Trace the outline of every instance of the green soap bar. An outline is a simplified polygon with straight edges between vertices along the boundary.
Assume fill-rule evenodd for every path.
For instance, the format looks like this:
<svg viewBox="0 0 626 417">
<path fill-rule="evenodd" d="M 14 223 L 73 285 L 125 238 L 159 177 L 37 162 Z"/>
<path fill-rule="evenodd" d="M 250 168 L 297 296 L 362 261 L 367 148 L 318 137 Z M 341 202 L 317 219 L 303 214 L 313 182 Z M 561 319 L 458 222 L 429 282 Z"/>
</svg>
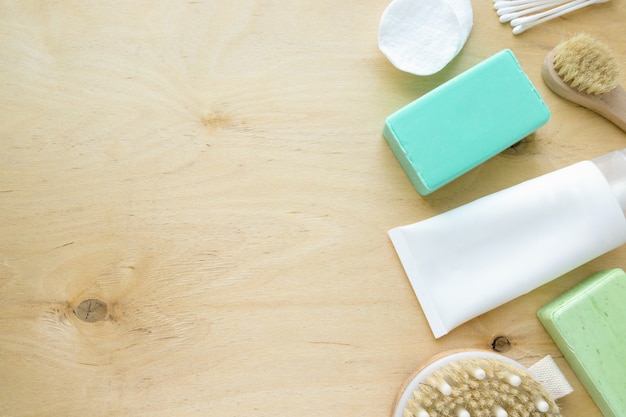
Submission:
<svg viewBox="0 0 626 417">
<path fill-rule="evenodd" d="M 621 269 L 612 269 L 596 273 L 540 309 L 538 313 L 539 318 L 578 377 L 605 416 L 626 417 L 626 344 L 624 338 L 626 334 L 626 273 Z"/>
<path fill-rule="evenodd" d="M 550 112 L 534 86 L 523 71 L 513 53 L 508 49 L 499 52 L 431 91 L 389 116 L 386 121 L 383 133 L 392 150 L 418 192 L 426 196 L 519 141 L 546 123 L 550 117 Z"/>
</svg>

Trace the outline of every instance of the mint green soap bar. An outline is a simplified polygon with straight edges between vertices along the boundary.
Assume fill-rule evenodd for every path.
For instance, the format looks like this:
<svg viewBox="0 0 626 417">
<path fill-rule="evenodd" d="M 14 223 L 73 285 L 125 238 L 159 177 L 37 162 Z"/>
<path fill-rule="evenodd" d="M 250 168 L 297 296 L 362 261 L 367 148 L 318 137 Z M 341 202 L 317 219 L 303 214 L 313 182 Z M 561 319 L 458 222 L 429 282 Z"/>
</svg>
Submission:
<svg viewBox="0 0 626 417">
<path fill-rule="evenodd" d="M 560 296 L 539 310 L 538 317 L 578 377 L 598 406 L 605 417 L 626 417 L 626 273 L 621 269 L 612 269 L 596 273 Z"/>
<path fill-rule="evenodd" d="M 511 50 L 503 50 L 436 88 L 389 116 L 386 121 L 383 133 L 393 152 L 418 192 L 424 196 L 431 193 L 519 141 L 546 123 L 550 117 L 550 112 L 534 86 L 523 71 Z"/>
</svg>

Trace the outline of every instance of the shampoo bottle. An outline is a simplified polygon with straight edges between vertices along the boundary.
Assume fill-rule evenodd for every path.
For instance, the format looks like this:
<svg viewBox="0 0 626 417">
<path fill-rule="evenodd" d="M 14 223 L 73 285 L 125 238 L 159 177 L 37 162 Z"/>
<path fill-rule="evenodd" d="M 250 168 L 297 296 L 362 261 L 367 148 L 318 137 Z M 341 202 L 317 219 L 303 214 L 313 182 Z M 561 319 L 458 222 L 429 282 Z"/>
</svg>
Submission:
<svg viewBox="0 0 626 417">
<path fill-rule="evenodd" d="M 457 326 L 540 286 L 621 245 L 626 242 L 626 148 L 589 161 L 584 161 L 527 181 L 426 220 L 390 230 L 389 235 L 435 337 L 441 337 Z"/>
</svg>

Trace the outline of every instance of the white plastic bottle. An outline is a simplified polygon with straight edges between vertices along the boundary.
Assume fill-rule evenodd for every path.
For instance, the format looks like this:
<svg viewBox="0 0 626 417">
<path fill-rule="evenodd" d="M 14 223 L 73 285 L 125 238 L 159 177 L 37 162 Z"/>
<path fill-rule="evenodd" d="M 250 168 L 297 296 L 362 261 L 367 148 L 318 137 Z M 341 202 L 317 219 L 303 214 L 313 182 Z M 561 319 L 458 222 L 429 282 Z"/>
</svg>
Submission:
<svg viewBox="0 0 626 417">
<path fill-rule="evenodd" d="M 435 337 L 441 337 L 460 324 L 532 290 L 625 243 L 626 239 L 626 149 L 607 154 L 591 161 L 584 161 L 519 184 L 431 218 L 411 225 L 395 228 L 388 232 Z"/>
</svg>

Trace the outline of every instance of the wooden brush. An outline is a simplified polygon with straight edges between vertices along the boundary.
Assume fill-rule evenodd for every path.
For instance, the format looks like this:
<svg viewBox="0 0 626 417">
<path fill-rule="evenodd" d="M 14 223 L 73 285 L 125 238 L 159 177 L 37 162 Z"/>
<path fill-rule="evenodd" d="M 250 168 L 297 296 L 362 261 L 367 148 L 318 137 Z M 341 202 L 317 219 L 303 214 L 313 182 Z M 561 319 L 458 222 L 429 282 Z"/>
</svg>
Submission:
<svg viewBox="0 0 626 417">
<path fill-rule="evenodd" d="M 609 47 L 603 43 L 586 34 L 581 33 L 559 44 L 546 56 L 542 68 L 542 76 L 547 86 L 558 95 L 572 102 L 587 108 L 603 116 L 626 132 L 626 93 L 619 83 L 619 67 Z"/>
<path fill-rule="evenodd" d="M 482 417 L 533 416 L 556 417 L 561 415 L 555 401 L 541 384 L 533 378 L 522 365 L 504 356 L 487 351 L 473 350 L 450 352 L 435 358 L 425 366 L 414 373 L 401 388 L 394 402 L 392 417 L 436 417 L 440 416 L 461 417 Z"/>
</svg>

